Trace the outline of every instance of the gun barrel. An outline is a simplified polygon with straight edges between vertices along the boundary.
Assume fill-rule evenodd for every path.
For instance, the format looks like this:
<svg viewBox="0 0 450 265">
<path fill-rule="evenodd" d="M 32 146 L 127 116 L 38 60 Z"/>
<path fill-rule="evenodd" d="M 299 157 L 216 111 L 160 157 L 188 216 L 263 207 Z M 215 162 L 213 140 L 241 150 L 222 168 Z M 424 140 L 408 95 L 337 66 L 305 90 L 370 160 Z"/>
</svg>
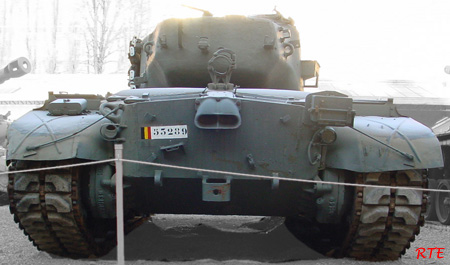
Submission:
<svg viewBox="0 0 450 265">
<path fill-rule="evenodd" d="M 11 78 L 17 78 L 22 76 L 31 72 L 31 65 L 28 59 L 24 57 L 20 57 L 12 61 L 8 64 L 2 69 L 0 69 L 0 84 L 1 84 L 5 81 Z"/>
</svg>

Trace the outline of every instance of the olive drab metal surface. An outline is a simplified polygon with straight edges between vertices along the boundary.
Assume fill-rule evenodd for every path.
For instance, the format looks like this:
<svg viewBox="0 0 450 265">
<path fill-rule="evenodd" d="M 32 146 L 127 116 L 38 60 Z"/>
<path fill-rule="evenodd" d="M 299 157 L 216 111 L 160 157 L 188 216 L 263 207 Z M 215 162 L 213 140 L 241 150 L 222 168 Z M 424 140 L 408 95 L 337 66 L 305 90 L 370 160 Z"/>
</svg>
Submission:
<svg viewBox="0 0 450 265">
<path fill-rule="evenodd" d="M 318 64 L 314 61 L 308 61 L 303 64 L 300 63 L 300 38 L 292 19 L 285 19 L 279 14 L 272 15 L 260 15 L 251 17 L 235 16 L 218 17 L 206 16 L 196 19 L 170 19 L 161 23 L 153 33 L 143 39 L 134 39 L 131 44 L 129 57 L 132 63 L 130 70 L 130 85 L 140 87 L 203 87 L 211 81 L 205 67 L 210 59 L 212 54 L 220 48 L 226 48 L 236 53 L 236 63 L 238 67 L 234 70 L 231 82 L 243 87 L 252 88 L 273 88 L 302 90 L 304 80 L 318 76 Z"/>
<path fill-rule="evenodd" d="M 113 147 L 115 143 L 123 143 L 123 157 L 128 160 L 170 165 L 164 168 L 154 164 L 123 163 L 125 228 L 129 232 L 148 216 L 155 213 L 190 214 L 285 216 L 287 228 L 298 238 L 317 251 L 333 257 L 346 257 L 369 260 L 394 260 L 400 257 L 423 225 L 427 197 L 422 191 L 393 189 L 397 186 L 417 188 L 427 187 L 427 169 L 442 167 L 442 159 L 438 140 L 428 128 L 410 118 L 399 116 L 392 101 L 359 101 L 333 91 L 310 93 L 303 91 L 305 79 L 318 79 L 319 66 L 316 61 L 301 61 L 299 34 L 292 21 L 277 13 L 268 15 L 215 17 L 210 15 L 189 19 L 169 19 L 158 25 L 155 31 L 141 39 L 136 37 L 130 42 L 129 56 L 131 64 L 129 72 L 130 88 L 105 97 L 90 95 L 58 95 L 50 93 L 45 105 L 12 123 L 8 132 L 9 141 L 7 159 L 11 169 L 24 169 L 109 159 L 114 156 Z M 71 257 L 101 256 L 116 244 L 111 235 L 115 230 L 114 164 L 105 163 L 85 167 L 24 174 L 10 174 L 9 194 L 11 203 L 10 207 L 15 219 L 40 249 L 54 254 Z M 389 186 L 394 188 L 354 187 L 326 184 L 321 181 Z M 310 180 L 318 183 L 307 183 L 289 180 Z M 187 171 L 179 167 L 196 168 Z"/>
</svg>

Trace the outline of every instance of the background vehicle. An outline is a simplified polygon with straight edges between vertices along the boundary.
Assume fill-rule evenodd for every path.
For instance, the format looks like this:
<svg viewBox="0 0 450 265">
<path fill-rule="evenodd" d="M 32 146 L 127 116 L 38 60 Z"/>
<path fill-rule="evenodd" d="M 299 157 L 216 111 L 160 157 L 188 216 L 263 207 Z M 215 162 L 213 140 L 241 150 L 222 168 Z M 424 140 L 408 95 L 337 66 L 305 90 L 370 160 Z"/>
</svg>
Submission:
<svg viewBox="0 0 450 265">
<path fill-rule="evenodd" d="M 441 112 L 444 109 L 439 120 L 434 123 L 429 125 L 437 136 L 441 145 L 441 148 L 444 159 L 444 163 L 443 167 L 429 170 L 429 187 L 435 189 L 450 190 L 450 141 L 449 143 L 450 135 L 450 120 L 448 110 L 448 108 L 441 108 Z M 440 193 L 430 192 L 428 200 L 428 205 L 426 215 L 426 219 L 432 221 L 438 221 L 446 225 L 450 225 L 450 197 L 448 193 Z M 445 73 L 450 74 L 450 66 L 445 66 L 444 71 Z"/>
<path fill-rule="evenodd" d="M 446 117 L 437 122 L 432 128 L 440 141 L 442 153 L 444 158 L 444 164 L 442 168 L 430 169 L 429 176 L 429 187 L 436 189 L 450 190 L 450 148 L 449 144 L 450 134 L 449 128 L 450 124 L 450 119 Z M 448 193 L 440 193 L 430 192 L 428 200 L 428 206 L 426 214 L 426 219 L 432 221 L 436 220 L 446 225 L 450 225 L 450 197 Z"/>
<path fill-rule="evenodd" d="M 2 69 L 0 69 L 0 84 L 7 80 L 11 78 L 15 78 L 23 76 L 31 71 L 31 65 L 29 61 L 23 57 L 18 58 L 12 61 Z M 0 172 L 7 170 L 5 166 L 6 144 L 6 134 L 9 123 L 8 117 L 10 116 L 10 111 L 5 114 L 0 114 Z"/>
</svg>

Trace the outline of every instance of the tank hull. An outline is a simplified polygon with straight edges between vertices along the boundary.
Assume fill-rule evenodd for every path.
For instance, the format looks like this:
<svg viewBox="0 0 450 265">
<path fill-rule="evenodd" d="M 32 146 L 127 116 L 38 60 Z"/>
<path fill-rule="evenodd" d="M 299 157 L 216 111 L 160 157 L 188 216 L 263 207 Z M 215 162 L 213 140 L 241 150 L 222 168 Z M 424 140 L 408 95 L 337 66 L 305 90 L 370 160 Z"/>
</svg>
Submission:
<svg viewBox="0 0 450 265">
<path fill-rule="evenodd" d="M 154 213 L 232 215 L 265 215 L 286 217 L 286 226 L 298 238 L 321 253 L 334 257 L 347 257 L 368 260 L 394 260 L 400 257 L 423 225 L 427 199 L 426 194 L 418 189 L 427 186 L 427 169 L 443 166 L 439 143 L 430 129 L 411 119 L 398 114 L 392 101 L 357 101 L 339 93 L 327 91 L 315 93 L 302 92 L 304 79 L 318 77 L 318 63 L 300 61 L 299 37 L 292 21 L 275 14 L 252 17 L 203 18 L 194 20 L 167 20 L 144 40 L 134 39 L 130 45 L 130 87 L 139 89 L 124 90 L 106 98 L 92 95 L 50 95 L 44 106 L 27 114 L 9 126 L 7 160 L 10 170 L 37 169 L 32 172 L 9 174 L 8 189 L 10 208 L 15 220 L 39 249 L 58 255 L 79 258 L 103 255 L 115 245 L 116 203 L 116 175 L 115 144 L 121 144 L 123 162 L 125 230 L 131 231 Z M 39 168 L 59 166 L 42 172 Z M 398 186 L 410 188 L 406 191 L 397 189 Z M 82 162 L 89 163 L 71 167 Z"/>
</svg>

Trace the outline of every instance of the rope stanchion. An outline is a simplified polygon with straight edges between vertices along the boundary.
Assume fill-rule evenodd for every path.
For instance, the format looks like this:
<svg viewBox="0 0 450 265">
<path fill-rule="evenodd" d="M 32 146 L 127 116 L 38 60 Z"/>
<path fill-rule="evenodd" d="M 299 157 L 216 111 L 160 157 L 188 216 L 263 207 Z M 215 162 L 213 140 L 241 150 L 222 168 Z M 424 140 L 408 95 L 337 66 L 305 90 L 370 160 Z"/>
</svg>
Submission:
<svg viewBox="0 0 450 265">
<path fill-rule="evenodd" d="M 117 265 L 125 265 L 124 242 L 124 221 L 123 198 L 123 158 L 122 160 L 123 152 L 123 144 L 114 144 L 115 151 L 116 165 L 116 199 L 117 233 Z"/>
</svg>

